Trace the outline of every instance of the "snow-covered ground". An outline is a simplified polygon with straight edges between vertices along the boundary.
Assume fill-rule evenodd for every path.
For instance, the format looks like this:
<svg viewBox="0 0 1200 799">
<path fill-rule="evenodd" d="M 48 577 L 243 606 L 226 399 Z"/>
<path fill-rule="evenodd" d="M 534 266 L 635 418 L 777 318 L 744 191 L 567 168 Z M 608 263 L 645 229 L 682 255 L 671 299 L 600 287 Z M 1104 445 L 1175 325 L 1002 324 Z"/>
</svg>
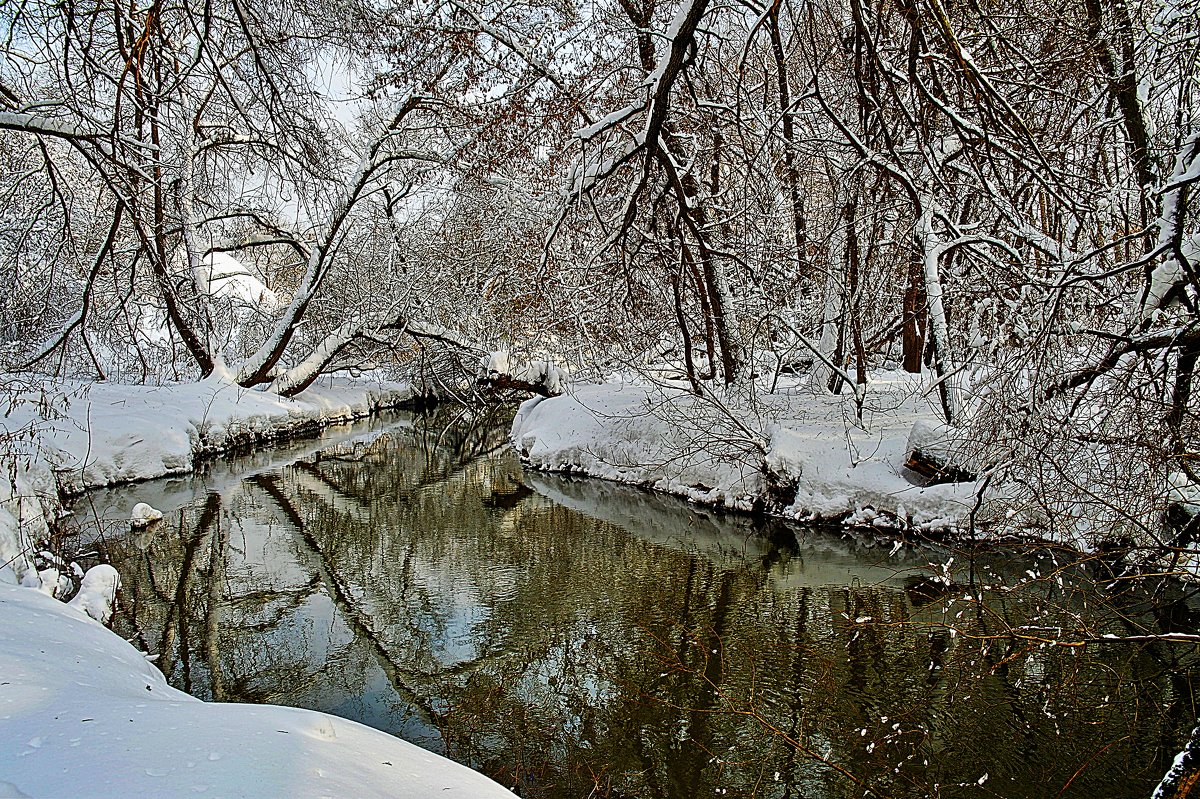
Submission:
<svg viewBox="0 0 1200 799">
<path fill-rule="evenodd" d="M 523 459 L 537 469 L 580 473 L 639 485 L 686 497 L 699 503 L 748 510 L 762 505 L 782 515 L 807 520 L 835 520 L 876 526 L 945 529 L 965 528 L 975 501 L 975 483 L 930 485 L 904 466 L 915 438 L 927 449 L 939 448 L 937 416 L 905 375 L 888 375 L 873 380 L 861 423 L 854 418 L 852 399 L 811 392 L 798 385 L 739 401 L 717 397 L 699 398 L 678 388 L 637 381 L 576 386 L 571 395 L 526 401 L 514 421 L 511 438 Z"/>
<path fill-rule="evenodd" d="M 357 723 L 321 713 L 286 707 L 201 702 L 169 686 L 160 672 L 134 648 L 91 618 L 39 591 L 0 584 L 0 797 L 288 797 L 460 797 L 470 799 L 513 796 L 510 792 L 476 772 L 392 736 Z"/>
<path fill-rule="evenodd" d="M 46 514 L 57 510 L 58 487 L 69 492 L 193 471 L 198 458 L 241 446 L 280 439 L 401 403 L 413 395 L 408 386 L 369 380 L 322 381 L 293 399 L 239 388 L 224 373 L 198 383 L 160 387 L 63 384 L 32 386 L 14 400 L 0 424 L 0 463 L 8 480 L 0 481 L 0 796 L 130 797 L 135 796 L 310 797 L 326 796 L 485 797 L 512 796 L 506 789 L 469 769 L 381 732 L 327 714 L 274 706 L 203 703 L 168 686 L 162 676 L 138 651 L 95 620 L 108 619 L 118 577 L 110 566 L 93 566 L 70 604 L 51 598 L 73 584 L 71 564 L 35 564 L 33 548 L 48 532 Z M 154 508 L 131 506 L 130 524 L 142 524 L 155 516 Z"/>
</svg>

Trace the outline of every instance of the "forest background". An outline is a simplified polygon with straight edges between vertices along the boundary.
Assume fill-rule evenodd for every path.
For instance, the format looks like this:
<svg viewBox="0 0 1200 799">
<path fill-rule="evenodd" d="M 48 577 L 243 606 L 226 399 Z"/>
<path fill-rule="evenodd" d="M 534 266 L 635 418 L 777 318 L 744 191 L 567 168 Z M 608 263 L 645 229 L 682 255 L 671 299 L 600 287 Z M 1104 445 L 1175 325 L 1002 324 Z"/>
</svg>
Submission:
<svg viewBox="0 0 1200 799">
<path fill-rule="evenodd" d="M 997 487 L 978 517 L 997 531 L 1085 527 L 1092 546 L 1124 540 L 1158 559 L 1177 559 L 1198 532 L 1189 514 L 1197 493 L 1196 361 L 1200 354 L 1200 245 L 1194 189 L 1200 178 L 1200 19 L 1195 2 L 921 0 L 516 2 L 223 1 L 156 3 L 15 3 L 4 7 L 0 88 L 0 332 L 6 392 L 21 396 L 46 376 L 128 383 L 190 382 L 217 374 L 243 387 L 294 396 L 329 371 L 378 369 L 442 394 L 459 392 L 481 364 L 551 393 L 561 366 L 579 380 L 623 372 L 664 379 L 757 432 L 770 427 L 758 398 L 797 374 L 811 393 L 847 396 L 861 425 L 876 371 L 908 371 L 944 424 L 955 464 Z M 761 458 L 768 435 L 748 435 L 738 445 Z"/>
</svg>

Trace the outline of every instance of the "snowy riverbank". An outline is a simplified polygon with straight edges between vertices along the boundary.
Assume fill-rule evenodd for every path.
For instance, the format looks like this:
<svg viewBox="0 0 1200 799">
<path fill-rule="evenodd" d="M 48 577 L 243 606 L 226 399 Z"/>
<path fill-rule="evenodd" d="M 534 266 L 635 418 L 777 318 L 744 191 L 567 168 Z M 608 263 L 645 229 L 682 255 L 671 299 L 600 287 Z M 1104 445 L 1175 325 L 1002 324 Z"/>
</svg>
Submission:
<svg viewBox="0 0 1200 799">
<path fill-rule="evenodd" d="M 163 677 L 137 650 L 92 619 L 36 590 L 0 584 L 0 797 L 61 797 L 208 796 L 219 797 L 458 797 L 472 799 L 513 796 L 506 789 L 472 770 L 382 732 L 323 713 L 285 707 L 202 702 L 169 686 Z"/>
<path fill-rule="evenodd" d="M 571 395 L 525 402 L 513 423 L 512 439 L 523 460 L 536 469 L 579 473 L 642 486 L 688 498 L 698 503 L 747 510 L 762 507 L 789 518 L 935 531 L 967 529 L 975 498 L 975 483 L 924 485 L 927 481 L 904 466 L 916 437 L 927 439 L 939 429 L 936 415 L 905 377 L 893 375 L 877 379 L 861 425 L 853 419 L 853 402 L 848 398 L 817 394 L 798 387 L 756 397 L 753 404 L 697 397 L 679 389 L 639 382 L 578 385 Z"/>
<path fill-rule="evenodd" d="M 282 707 L 202 703 L 172 688 L 139 652 L 88 615 L 106 619 L 113 587 L 111 567 L 95 566 L 85 579 L 100 586 L 68 605 L 51 598 L 69 584 L 70 565 L 35 562 L 34 546 L 48 534 L 47 514 L 58 510 L 57 494 L 193 471 L 201 457 L 246 446 L 279 440 L 400 404 L 414 395 L 408 386 L 363 379 L 323 381 L 293 399 L 242 389 L 220 374 L 195 384 L 162 387 L 58 384 L 26 388 L 3 419 L 5 480 L 0 485 L 0 702 L 0 796 L 326 796 L 511 797 L 506 789 L 465 767 L 386 734 L 327 714 Z"/>
<path fill-rule="evenodd" d="M 37 574 L 30 557 L 32 545 L 45 538 L 49 530 L 43 514 L 58 509 L 58 496 L 79 494 L 88 489 L 191 472 L 202 458 L 245 447 L 278 441 L 365 416 L 381 408 L 398 406 L 415 395 L 410 385 L 369 379 L 340 378 L 320 381 L 295 398 L 245 389 L 232 382 L 228 373 L 217 373 L 198 383 L 154 386 L 95 383 L 31 383 L 10 387 L 9 407 L 0 422 L 0 458 L 10 479 L 0 485 L 0 579 L 36 586 L 45 583 L 51 591 L 58 574 Z"/>
<path fill-rule="evenodd" d="M 34 446 L 23 449 L 53 469 L 60 489 L 70 494 L 97 487 L 149 479 L 192 471 L 196 460 L 234 449 L 271 442 L 314 431 L 328 425 L 364 417 L 381 408 L 398 406 L 415 395 L 410 385 L 363 378 L 322 379 L 294 398 L 242 388 L 224 372 L 195 383 L 158 386 L 121 385 L 105 383 L 47 385 L 21 392 L 13 409 L 1 422 L 8 433 L 30 429 Z"/>
</svg>

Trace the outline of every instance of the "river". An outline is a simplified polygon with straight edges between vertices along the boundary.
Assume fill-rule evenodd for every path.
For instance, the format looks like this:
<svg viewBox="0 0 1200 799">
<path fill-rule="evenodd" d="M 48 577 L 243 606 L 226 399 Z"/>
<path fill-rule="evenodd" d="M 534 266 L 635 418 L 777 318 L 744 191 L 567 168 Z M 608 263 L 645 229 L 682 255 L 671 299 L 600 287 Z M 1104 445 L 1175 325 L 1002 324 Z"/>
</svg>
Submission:
<svg viewBox="0 0 1200 799">
<path fill-rule="evenodd" d="M 1196 608 L 1175 586 L 1155 599 L 1101 589 L 1097 565 L 1071 566 L 1068 554 L 1044 548 L 973 553 L 929 544 L 899 546 L 869 533 L 848 535 L 709 511 L 626 486 L 523 471 L 505 442 L 510 412 L 476 418 L 447 407 L 427 416 L 399 413 L 327 432 L 320 438 L 212 465 L 194 476 L 90 493 L 76 504 L 74 545 L 86 558 L 114 563 L 124 579 L 114 629 L 152 656 L 174 685 L 206 700 L 279 703 L 326 711 L 381 729 L 468 764 L 528 797 L 583 799 L 587 797 L 1147 797 L 1194 723 L 1199 670 L 1195 646 L 1175 643 L 1061 645 L 1081 638 L 1196 627 Z M 147 500 L 167 513 L 150 531 L 129 531 L 129 508 Z"/>
</svg>

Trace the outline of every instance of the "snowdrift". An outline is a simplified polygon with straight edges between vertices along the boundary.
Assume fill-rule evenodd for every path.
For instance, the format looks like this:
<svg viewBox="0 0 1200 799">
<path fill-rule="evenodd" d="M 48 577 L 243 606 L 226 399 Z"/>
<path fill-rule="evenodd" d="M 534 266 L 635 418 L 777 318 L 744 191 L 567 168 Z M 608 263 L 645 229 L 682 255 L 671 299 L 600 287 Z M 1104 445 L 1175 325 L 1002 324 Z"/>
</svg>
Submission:
<svg viewBox="0 0 1200 799">
<path fill-rule="evenodd" d="M 322 713 L 276 706 L 205 703 L 169 686 L 163 677 L 137 650 L 92 619 L 36 590 L 0 584 L 0 796 L 57 797 L 209 796 L 232 797 L 461 797 L 471 799 L 513 796 L 510 792 L 474 771 L 382 732 Z"/>
</svg>

